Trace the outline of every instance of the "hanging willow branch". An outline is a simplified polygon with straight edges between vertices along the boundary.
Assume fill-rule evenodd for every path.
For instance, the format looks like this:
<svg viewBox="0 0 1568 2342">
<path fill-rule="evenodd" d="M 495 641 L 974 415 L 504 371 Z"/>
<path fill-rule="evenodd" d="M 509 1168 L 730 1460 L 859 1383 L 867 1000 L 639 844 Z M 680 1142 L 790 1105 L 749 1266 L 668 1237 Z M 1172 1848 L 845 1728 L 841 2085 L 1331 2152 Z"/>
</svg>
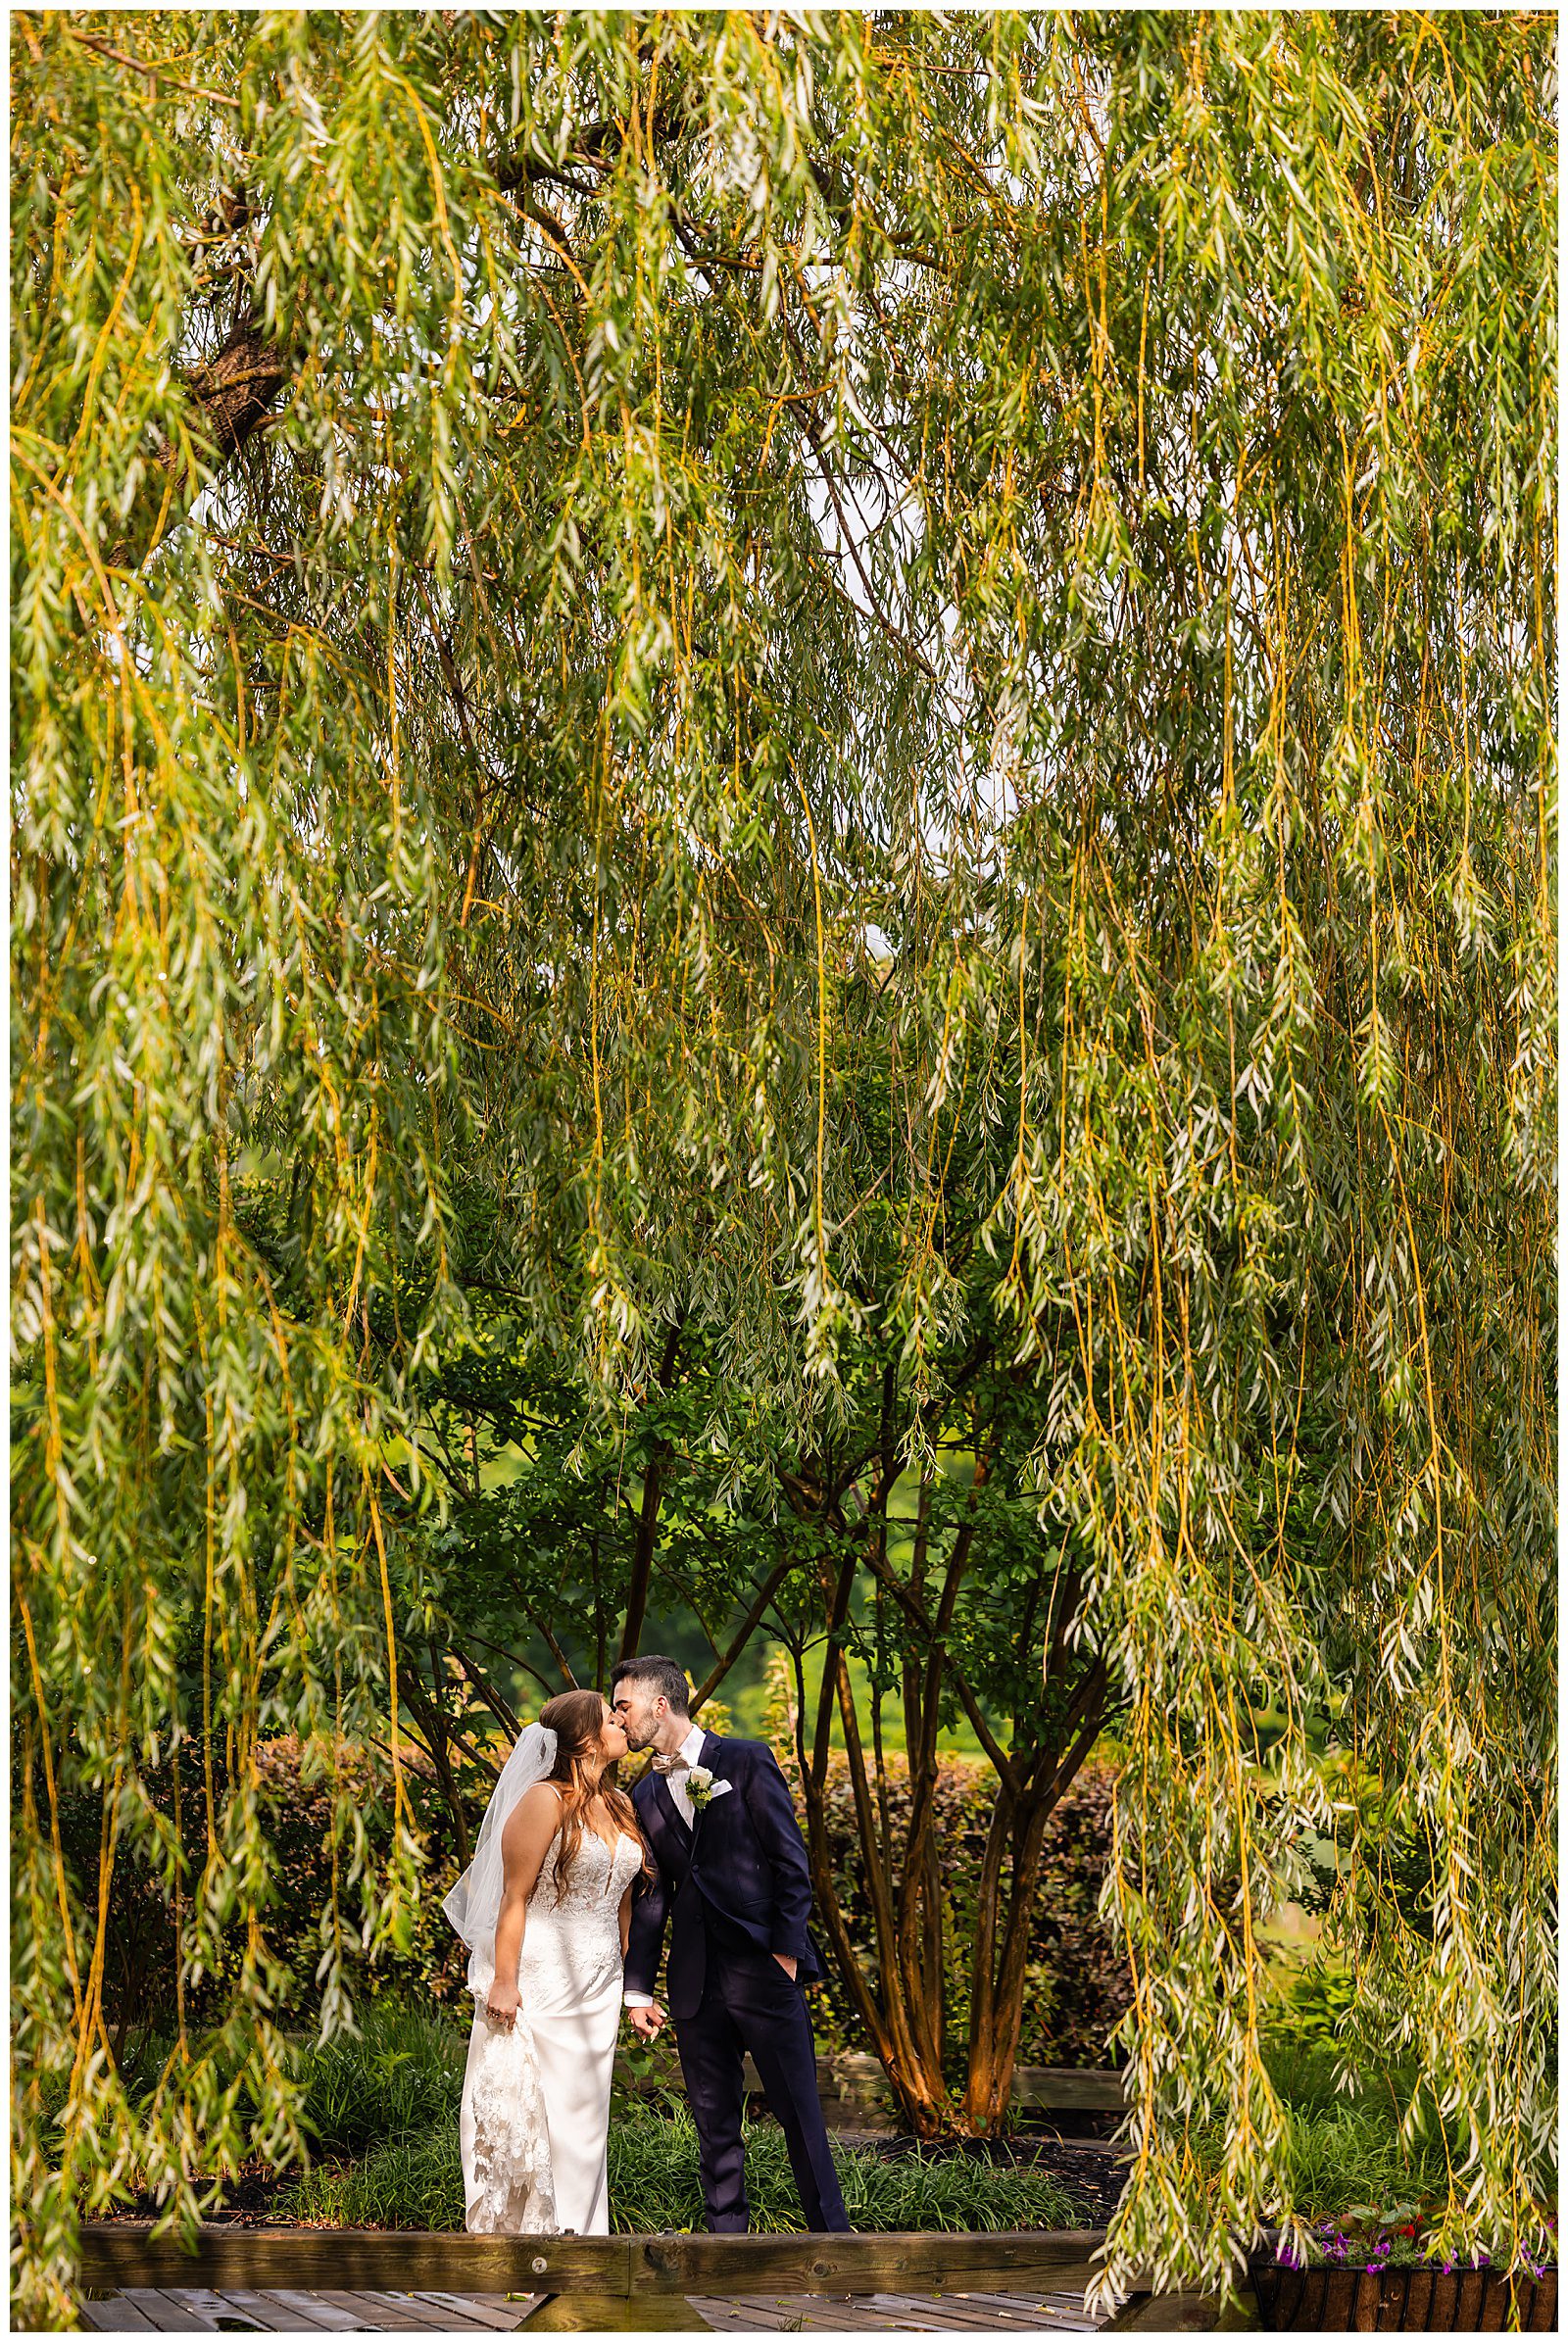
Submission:
<svg viewBox="0 0 1568 2342">
<path fill-rule="evenodd" d="M 423 1647 L 432 1477 L 421 1449 L 421 1377 L 477 1341 L 471 1296 L 512 1294 L 523 1337 L 613 1407 L 655 1379 L 675 1318 L 719 1341 L 743 1415 L 798 1457 L 853 1413 L 855 1359 L 906 1378 L 904 1463 L 928 1464 L 944 1373 L 975 1341 L 996 1342 L 1043 1402 L 1030 1471 L 1090 1645 L 1130 1702 L 1109 1905 L 1136 1979 L 1128 2035 L 1136 2154 L 1108 2274 L 1221 2275 L 1243 2239 L 1292 2211 L 1259 2042 L 1263 1933 L 1317 1839 L 1338 1849 L 1332 1918 L 1368 2053 L 1401 2060 L 1452 2155 L 1447 2246 L 1538 2251 L 1554 2175 L 1554 26 L 1544 15 L 19 17 L 13 26 L 14 1976 L 18 2312 L 29 2323 L 68 2318 L 74 2223 L 134 2174 L 190 2215 L 203 2173 L 301 2145 L 280 2023 L 288 1990 L 267 1944 L 269 1817 L 261 1740 L 288 1731 L 334 1786 L 318 2021 L 341 2022 L 354 1960 L 398 1937 L 418 1887 L 398 1728 L 398 1656 Z M 181 2037 L 149 2104 L 128 2103 L 103 2005 L 106 1929 L 122 1864 L 151 1866 L 174 1909 Z M 396 1859 L 375 1877 L 343 1751 L 387 1749 Z M 99 1816 L 91 1864 L 67 1855 L 61 1809 Z M 206 1818 L 198 1868 L 154 1793 Z M 1200 2180 L 1190 2138 L 1211 2122 L 1217 2182 Z M 1249 1720 L 1285 1720 L 1266 1769 Z"/>
</svg>

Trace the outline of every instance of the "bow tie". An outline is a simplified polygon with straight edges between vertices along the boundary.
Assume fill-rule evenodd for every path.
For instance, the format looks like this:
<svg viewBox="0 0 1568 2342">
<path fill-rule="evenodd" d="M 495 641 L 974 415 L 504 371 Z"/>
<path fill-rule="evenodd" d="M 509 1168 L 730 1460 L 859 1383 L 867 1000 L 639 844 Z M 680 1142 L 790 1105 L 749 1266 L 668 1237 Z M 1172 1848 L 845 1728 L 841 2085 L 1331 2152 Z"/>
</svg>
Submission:
<svg viewBox="0 0 1568 2342">
<path fill-rule="evenodd" d="M 678 1752 L 672 1755 L 666 1756 L 655 1753 L 651 1759 L 652 1769 L 666 1778 L 678 1772 L 691 1770 L 691 1761 L 682 1753 Z"/>
</svg>

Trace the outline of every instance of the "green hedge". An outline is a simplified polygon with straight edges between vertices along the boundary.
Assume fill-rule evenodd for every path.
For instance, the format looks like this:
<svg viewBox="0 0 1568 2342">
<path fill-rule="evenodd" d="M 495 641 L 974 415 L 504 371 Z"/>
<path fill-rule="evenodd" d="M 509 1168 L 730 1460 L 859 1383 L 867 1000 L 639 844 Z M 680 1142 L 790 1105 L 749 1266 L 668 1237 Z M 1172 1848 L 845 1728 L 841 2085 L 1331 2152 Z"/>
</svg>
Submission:
<svg viewBox="0 0 1568 2342">
<path fill-rule="evenodd" d="M 1093 1763 L 1083 1770 L 1046 1826 L 1018 2056 L 1022 2064 L 1092 2068 L 1111 2065 L 1106 2036 L 1130 2000 L 1129 1972 L 1099 1916 L 1098 1899 L 1109 1853 L 1114 1772 Z M 955 1755 L 940 1763 L 936 1792 L 937 1824 L 946 1895 L 947 2001 L 950 2051 L 956 2070 L 969 2014 L 968 1960 L 976 1890 L 996 1787 L 989 1765 Z M 835 1889 L 858 1952 L 869 1974 L 875 1970 L 872 1915 L 854 1819 L 853 1790 L 846 1762 L 835 1757 L 827 1781 L 827 1812 Z M 832 1963 L 827 1983 L 812 2004 L 819 2044 L 828 2051 L 868 2048 Z M 908 1806 L 907 1769 L 900 1756 L 887 1764 L 887 1805 L 897 1843 Z M 795 1759 L 787 1754 L 781 1759 L 794 1786 Z"/>
</svg>

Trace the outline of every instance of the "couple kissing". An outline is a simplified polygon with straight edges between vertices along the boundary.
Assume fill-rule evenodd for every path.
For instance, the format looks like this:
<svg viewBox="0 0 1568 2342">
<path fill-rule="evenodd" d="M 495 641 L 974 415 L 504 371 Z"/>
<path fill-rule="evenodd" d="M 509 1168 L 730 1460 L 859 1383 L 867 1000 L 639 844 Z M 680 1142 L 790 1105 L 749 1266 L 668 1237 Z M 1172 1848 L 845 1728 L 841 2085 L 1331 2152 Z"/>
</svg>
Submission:
<svg viewBox="0 0 1568 2342">
<path fill-rule="evenodd" d="M 589 1688 L 559 1694 L 521 1734 L 496 1783 L 469 1865 L 442 1908 L 470 1952 L 466 1983 L 475 2000 L 460 2122 L 467 2229 L 493 2233 L 610 2233 L 607 2153 L 612 2061 L 622 2006 L 639 2037 L 653 2039 L 667 2020 L 654 1995 L 667 1932 L 666 1999 L 698 2142 L 706 2226 L 714 2232 L 748 2229 L 742 2138 L 743 2060 L 749 2052 L 785 2138 L 808 2230 L 849 2229 L 817 2095 L 813 2036 L 803 1988 L 824 1973 L 808 1926 L 811 1898 L 806 1850 L 782 1771 L 766 1743 L 718 1736 L 691 1720 L 685 1671 L 670 1659 L 649 1655 L 616 1666 L 609 1699 Z M 614 1784 L 612 1768 L 627 1751 L 652 1750 L 651 1766 L 630 1796 Z"/>
</svg>

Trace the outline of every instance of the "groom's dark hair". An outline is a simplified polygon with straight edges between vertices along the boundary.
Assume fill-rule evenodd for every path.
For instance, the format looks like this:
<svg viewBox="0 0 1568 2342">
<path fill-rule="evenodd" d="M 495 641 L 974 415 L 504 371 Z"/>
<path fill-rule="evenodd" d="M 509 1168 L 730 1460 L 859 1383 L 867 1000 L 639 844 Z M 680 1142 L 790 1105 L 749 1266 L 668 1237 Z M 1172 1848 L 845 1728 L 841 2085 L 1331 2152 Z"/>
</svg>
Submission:
<svg viewBox="0 0 1568 2342">
<path fill-rule="evenodd" d="M 656 1696 L 664 1696 L 673 1712 L 683 1715 L 689 1714 L 690 1689 L 685 1669 L 668 1656 L 645 1655 L 618 1662 L 612 1670 L 612 1696 L 621 1681 L 626 1680 L 648 1685 Z"/>
</svg>

